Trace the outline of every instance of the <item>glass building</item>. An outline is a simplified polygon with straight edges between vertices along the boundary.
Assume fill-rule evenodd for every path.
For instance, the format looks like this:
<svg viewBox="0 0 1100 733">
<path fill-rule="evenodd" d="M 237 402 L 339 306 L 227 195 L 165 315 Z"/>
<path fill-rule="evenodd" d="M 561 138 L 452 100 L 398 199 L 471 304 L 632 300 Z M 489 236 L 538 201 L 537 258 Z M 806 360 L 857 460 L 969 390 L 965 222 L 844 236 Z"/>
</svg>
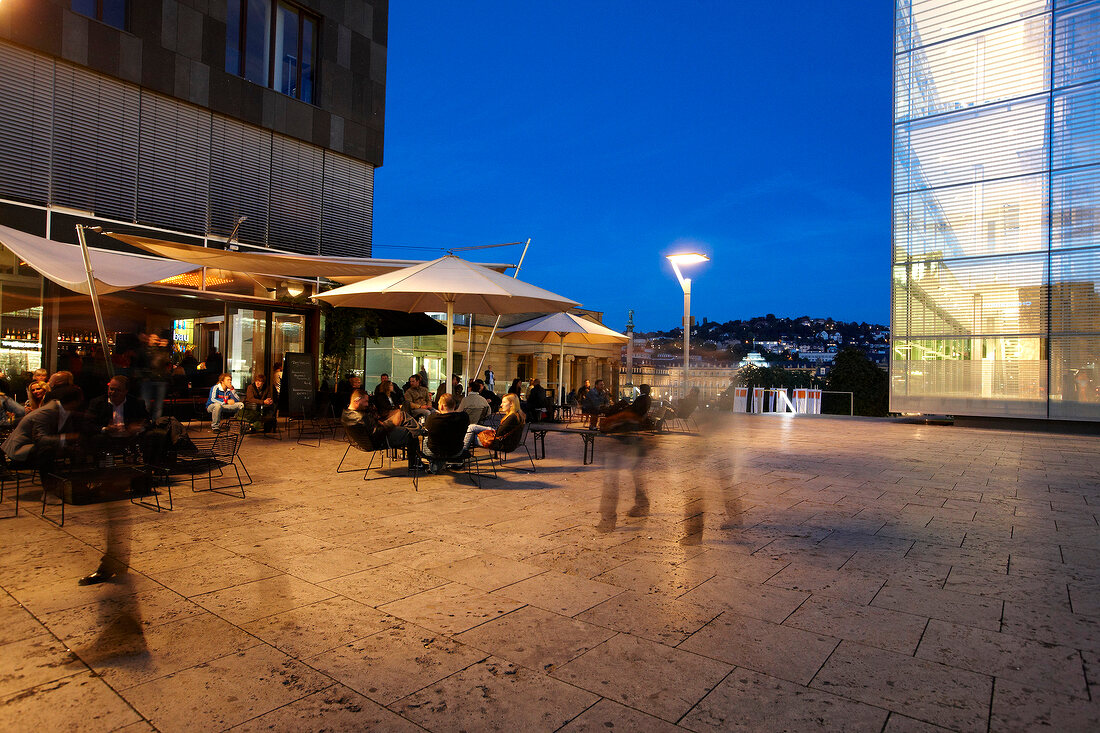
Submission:
<svg viewBox="0 0 1100 733">
<path fill-rule="evenodd" d="M 893 178 L 891 410 L 898 412 L 1079 420 L 1100 420 L 1100 296 L 1097 291 L 1100 257 L 1100 3 L 1056 0 L 896 0 Z"/>
</svg>

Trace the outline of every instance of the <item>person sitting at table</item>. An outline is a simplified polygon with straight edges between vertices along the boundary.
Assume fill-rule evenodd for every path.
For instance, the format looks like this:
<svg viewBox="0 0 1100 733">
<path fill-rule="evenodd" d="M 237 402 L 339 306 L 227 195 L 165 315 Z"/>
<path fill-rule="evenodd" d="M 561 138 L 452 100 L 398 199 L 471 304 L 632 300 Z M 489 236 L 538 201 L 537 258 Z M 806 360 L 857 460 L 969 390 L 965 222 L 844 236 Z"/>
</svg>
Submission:
<svg viewBox="0 0 1100 733">
<path fill-rule="evenodd" d="M 503 397 L 501 410 L 504 414 L 500 424 L 495 430 L 495 435 L 492 441 L 485 447 L 489 450 L 498 450 L 504 452 L 510 452 L 518 446 L 523 433 L 523 426 L 526 421 L 526 416 L 521 407 L 519 397 L 510 393 Z M 467 429 L 464 448 L 468 450 L 473 447 L 479 433 L 493 429 L 489 426 L 475 425 L 470 425 Z"/>
<path fill-rule="evenodd" d="M 405 410 L 415 418 L 425 418 L 432 413 L 431 403 L 433 394 L 423 385 L 419 373 L 409 376 L 409 387 L 405 392 Z"/>
<path fill-rule="evenodd" d="M 590 419 L 590 429 L 596 429 L 597 427 L 600 413 L 610 404 L 610 395 L 606 390 L 604 380 L 598 378 L 594 387 L 588 391 L 585 400 L 582 404 L 582 413 Z"/>
<path fill-rule="evenodd" d="M 452 374 L 450 380 L 450 393 L 458 400 L 462 399 L 464 394 L 460 376 L 457 374 Z"/>
<path fill-rule="evenodd" d="M 400 407 L 404 400 L 403 393 L 399 386 L 390 379 L 388 373 L 382 373 L 381 380 L 374 390 L 375 395 L 379 395 L 389 384 L 390 398 L 396 407 Z"/>
<path fill-rule="evenodd" d="M 472 380 L 469 385 L 470 389 L 462 399 L 458 406 L 458 410 L 465 412 L 468 415 L 470 423 L 478 423 L 491 412 L 490 403 L 481 395 L 480 380 Z"/>
<path fill-rule="evenodd" d="M 148 427 L 149 415 L 146 404 L 143 400 L 129 394 L 129 381 L 127 377 L 119 375 L 112 378 L 107 382 L 107 395 L 94 398 L 89 404 L 88 413 L 92 426 L 111 437 L 128 438 L 140 434 Z"/>
<path fill-rule="evenodd" d="M 381 382 L 376 390 L 372 398 L 372 403 L 379 416 L 383 421 L 391 420 L 395 413 L 400 413 L 400 401 L 397 400 L 395 393 L 396 387 L 393 382 L 388 380 Z M 397 419 L 393 424 L 400 424 L 401 420 Z"/>
<path fill-rule="evenodd" d="M 497 395 L 485 384 L 483 380 L 476 380 L 479 386 L 478 393 L 489 403 L 490 411 L 494 413 L 500 410 L 502 401 L 501 397 Z"/>
<path fill-rule="evenodd" d="M 508 394 L 514 394 L 520 397 L 522 393 L 521 380 L 518 378 L 514 378 L 512 382 L 507 391 Z"/>
<path fill-rule="evenodd" d="M 528 412 L 532 415 L 532 419 L 537 421 L 543 419 L 550 406 L 550 402 L 547 396 L 546 390 L 541 385 L 540 378 L 534 378 L 528 391 L 526 399 Z"/>
<path fill-rule="evenodd" d="M 274 429 L 275 415 L 275 406 L 273 389 L 263 373 L 257 373 L 246 389 L 246 394 L 244 402 L 247 415 L 246 419 L 253 423 L 261 420 L 263 432 L 268 433 Z"/>
<path fill-rule="evenodd" d="M 448 383 L 445 381 L 441 381 L 438 386 L 437 389 L 432 398 L 432 404 L 434 408 L 438 409 L 439 400 L 443 395 L 448 393 Z"/>
<path fill-rule="evenodd" d="M 349 378 L 349 384 L 351 388 L 351 392 L 349 396 L 349 402 L 346 404 L 345 409 L 356 410 L 365 410 L 367 405 L 373 396 L 362 389 L 362 379 L 356 375 Z"/>
<path fill-rule="evenodd" d="M 424 427 L 427 433 L 423 453 L 429 460 L 429 473 L 438 473 L 446 462 L 461 459 L 464 451 L 464 441 L 470 420 L 464 411 L 456 411 L 456 401 L 453 395 L 445 394 L 440 399 L 438 412 L 433 413 L 426 419 Z"/>
<path fill-rule="evenodd" d="M 48 389 L 48 383 L 44 380 L 37 380 L 28 385 L 27 390 L 28 399 L 24 403 L 24 414 L 31 412 L 40 407 L 45 403 L 45 399 Z"/>
<path fill-rule="evenodd" d="M 237 413 L 242 408 L 242 404 L 232 385 L 232 379 L 231 374 L 222 372 L 219 376 L 217 381 L 210 389 L 206 407 L 207 411 L 211 414 L 211 430 L 217 432 L 221 430 L 220 422 L 223 415 L 231 417 Z"/>
<path fill-rule="evenodd" d="M 74 385 L 74 376 L 72 372 L 65 370 L 56 372 L 50 376 L 47 382 L 47 392 L 44 400 L 47 402 L 54 398 L 52 392 L 60 386 L 70 385 Z"/>
<path fill-rule="evenodd" d="M 0 447 L 10 460 L 33 463 L 42 475 L 50 473 L 57 459 L 67 455 L 75 457 L 85 453 L 88 424 L 83 414 L 79 410 L 83 402 L 83 392 L 76 385 L 60 385 L 54 390 L 53 399 L 23 418 Z"/>
</svg>

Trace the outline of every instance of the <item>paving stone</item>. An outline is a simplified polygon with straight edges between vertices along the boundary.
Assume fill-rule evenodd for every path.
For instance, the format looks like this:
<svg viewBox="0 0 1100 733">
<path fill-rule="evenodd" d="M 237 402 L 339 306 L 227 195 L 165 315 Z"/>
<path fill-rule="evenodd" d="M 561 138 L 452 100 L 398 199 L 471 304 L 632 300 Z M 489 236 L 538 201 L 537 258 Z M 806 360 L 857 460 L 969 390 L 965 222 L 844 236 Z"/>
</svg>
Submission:
<svg viewBox="0 0 1100 733">
<path fill-rule="evenodd" d="M 1048 643 L 1065 645 L 1087 650 L 1100 650 L 1100 621 L 1066 611 L 1060 608 L 1053 608 L 1044 605 L 1040 602 L 1030 603 L 1007 601 L 1004 608 L 1003 631 L 1015 635 Z"/>
<path fill-rule="evenodd" d="M 1000 630 L 1003 602 L 998 599 L 990 599 L 977 596 L 934 588 L 906 588 L 887 583 L 871 601 L 872 606 L 994 630 Z"/>
<path fill-rule="evenodd" d="M 380 704 L 387 705 L 486 658 L 485 652 L 449 639 L 424 628 L 396 621 L 387 629 L 305 660 L 308 665 Z"/>
<path fill-rule="evenodd" d="M 431 574 L 486 591 L 492 591 L 525 579 L 546 572 L 543 568 L 532 564 L 519 562 L 488 554 L 481 554 L 435 566 L 428 566 L 427 571 Z"/>
<path fill-rule="evenodd" d="M 424 572 L 394 564 L 390 564 L 320 582 L 320 586 L 365 604 L 376 607 L 448 583 L 446 579 L 430 575 Z"/>
<path fill-rule="evenodd" d="M 805 601 L 810 595 L 804 592 L 778 588 L 734 578 L 716 576 L 680 597 L 680 600 L 689 601 L 714 611 L 716 616 L 719 611 L 727 610 L 769 621 L 780 623 Z"/>
<path fill-rule="evenodd" d="M 484 730 L 489 731 L 554 730 L 596 702 L 599 696 L 534 671 L 494 658 L 490 658 L 429 686 L 392 705 L 392 709 L 428 729 L 435 731 L 451 731 Z"/>
<path fill-rule="evenodd" d="M 1017 681 L 997 679 L 994 687 L 991 718 L 991 728 L 1001 730 L 1047 730 L 1076 731 L 1097 730 L 1100 726 L 1100 706 L 1095 699 L 1091 700 L 1070 697 L 1046 690 L 1038 690 Z"/>
<path fill-rule="evenodd" d="M 941 733 L 950 729 L 928 723 L 904 716 L 894 712 L 891 712 L 882 733 Z"/>
<path fill-rule="evenodd" d="M 220 590 L 252 581 L 281 575 L 280 571 L 270 566 L 252 559 L 234 555 L 226 559 L 210 563 L 204 562 L 180 568 L 153 573 L 149 576 L 158 583 L 186 597 L 191 597 L 210 592 Z"/>
<path fill-rule="evenodd" d="M 424 729 L 342 685 L 334 685 L 229 729 L 235 733 L 245 733 L 267 731 L 362 731 L 375 730 L 394 731 L 398 733 L 416 733 Z"/>
<path fill-rule="evenodd" d="M 809 686 L 881 707 L 921 720 L 963 731 L 985 730 L 988 722 L 992 678 L 952 667 L 846 641 L 841 643 Z"/>
<path fill-rule="evenodd" d="M 1033 641 L 1004 633 L 948 623 L 933 619 L 928 625 L 916 653 L 917 657 L 1001 678 L 1006 678 L 1036 687 L 1079 696 L 1088 695 L 1080 655 L 1076 649 Z"/>
<path fill-rule="evenodd" d="M 458 583 L 449 583 L 379 607 L 388 613 L 411 622 L 443 633 L 457 634 L 515 610 L 523 605 L 498 594 L 488 594 Z"/>
<path fill-rule="evenodd" d="M 818 595 L 827 595 L 841 598 L 853 603 L 865 604 L 871 601 L 886 582 L 886 577 L 873 575 L 856 570 L 834 570 L 811 565 L 791 564 L 766 581 L 766 584 L 798 591 L 805 591 Z"/>
<path fill-rule="evenodd" d="M 392 617 L 363 604 L 341 597 L 335 597 L 295 608 L 243 624 L 243 629 L 291 656 L 299 659 L 317 654 L 382 630 L 391 625 L 393 621 Z"/>
<path fill-rule="evenodd" d="M 693 603 L 666 597 L 656 594 L 641 594 L 630 591 L 625 591 L 579 614 L 574 618 L 618 631 L 674 646 L 702 627 L 716 615 L 713 611 Z"/>
<path fill-rule="evenodd" d="M 457 640 L 491 653 L 497 657 L 539 671 L 552 671 L 615 635 L 616 631 L 591 623 L 585 623 L 582 619 L 575 619 L 556 614 L 531 606 L 526 606 L 491 621 L 477 626 L 456 636 Z"/>
<path fill-rule="evenodd" d="M 103 731 L 130 730 L 130 725 L 142 725 L 141 718 L 127 702 L 92 672 L 85 671 L 0 699 L 0 721 L 10 730 L 41 731 Z"/>
<path fill-rule="evenodd" d="M 726 611 L 680 644 L 678 648 L 772 676 L 805 685 L 810 681 L 839 643 L 838 639 L 824 636 Z"/>
<path fill-rule="evenodd" d="M 280 575 L 197 596 L 192 599 L 195 603 L 235 624 L 243 623 L 329 598 L 336 595 L 331 591 L 287 575 Z"/>
<path fill-rule="evenodd" d="M 513 584 L 494 592 L 494 595 L 532 605 L 556 613 L 567 616 L 573 616 L 598 604 L 622 592 L 621 588 L 605 583 L 576 577 L 553 571 L 548 572 Z"/>
<path fill-rule="evenodd" d="M 49 634 L 40 634 L 5 644 L 0 647 L 0 697 L 79 673 L 86 669 L 79 659 Z"/>
<path fill-rule="evenodd" d="M 789 565 L 789 561 L 763 556 L 751 555 L 718 548 L 710 548 L 705 552 L 682 563 L 683 567 L 703 573 L 735 578 L 757 583 L 763 583 Z"/>
<path fill-rule="evenodd" d="M 626 634 L 619 634 L 553 672 L 554 677 L 668 721 L 675 722 L 719 682 L 732 669 L 731 665 Z"/>
<path fill-rule="evenodd" d="M 373 553 L 374 557 L 385 562 L 393 562 L 411 568 L 421 570 L 446 563 L 471 557 L 479 553 L 470 549 L 435 540 L 426 540 L 421 542 L 403 545 Z"/>
<path fill-rule="evenodd" d="M 816 730 L 823 731 L 855 731 L 880 730 L 887 715 L 886 710 L 857 702 L 741 668 L 737 668 L 687 714 L 679 724 L 693 731 L 728 731 L 775 732 Z"/>
<path fill-rule="evenodd" d="M 168 676 L 128 689 L 126 699 L 160 731 L 189 731 L 197 729 L 222 729 L 247 721 L 331 685 L 331 680 L 310 668 L 265 645 L 260 645 L 238 653 L 189 668 Z"/>
<path fill-rule="evenodd" d="M 674 733 L 683 729 L 660 719 L 625 706 L 605 698 L 586 710 L 560 729 L 560 733 L 605 733 L 610 730 L 636 731 L 638 733 Z"/>
</svg>

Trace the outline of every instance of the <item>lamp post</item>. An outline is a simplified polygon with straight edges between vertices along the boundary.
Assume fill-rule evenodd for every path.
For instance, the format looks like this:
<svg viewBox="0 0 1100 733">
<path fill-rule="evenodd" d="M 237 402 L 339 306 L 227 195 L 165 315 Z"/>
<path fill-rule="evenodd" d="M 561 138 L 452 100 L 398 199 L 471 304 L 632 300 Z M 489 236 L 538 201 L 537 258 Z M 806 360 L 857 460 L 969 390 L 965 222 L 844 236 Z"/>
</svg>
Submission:
<svg viewBox="0 0 1100 733">
<path fill-rule="evenodd" d="M 680 267 L 710 261 L 708 256 L 698 253 L 679 253 L 666 256 L 673 268 L 675 274 L 682 288 L 684 296 L 684 319 L 683 323 L 684 341 L 683 349 L 684 353 L 684 377 L 683 396 L 687 396 L 689 388 L 690 329 L 690 309 L 691 279 L 683 277 Z"/>
</svg>

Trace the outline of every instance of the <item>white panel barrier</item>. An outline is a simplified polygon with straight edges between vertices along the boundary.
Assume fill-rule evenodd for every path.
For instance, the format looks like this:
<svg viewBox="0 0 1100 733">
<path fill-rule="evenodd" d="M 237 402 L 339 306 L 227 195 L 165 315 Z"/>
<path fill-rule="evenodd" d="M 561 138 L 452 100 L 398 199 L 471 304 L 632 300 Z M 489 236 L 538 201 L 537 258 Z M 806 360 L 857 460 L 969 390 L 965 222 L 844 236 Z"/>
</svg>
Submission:
<svg viewBox="0 0 1100 733">
<path fill-rule="evenodd" d="M 734 394 L 733 411 L 743 413 L 747 412 L 748 404 L 748 387 L 736 387 Z"/>
<path fill-rule="evenodd" d="M 752 400 L 752 413 L 762 413 L 764 410 L 764 399 L 765 389 L 762 387 L 753 387 Z"/>
</svg>

